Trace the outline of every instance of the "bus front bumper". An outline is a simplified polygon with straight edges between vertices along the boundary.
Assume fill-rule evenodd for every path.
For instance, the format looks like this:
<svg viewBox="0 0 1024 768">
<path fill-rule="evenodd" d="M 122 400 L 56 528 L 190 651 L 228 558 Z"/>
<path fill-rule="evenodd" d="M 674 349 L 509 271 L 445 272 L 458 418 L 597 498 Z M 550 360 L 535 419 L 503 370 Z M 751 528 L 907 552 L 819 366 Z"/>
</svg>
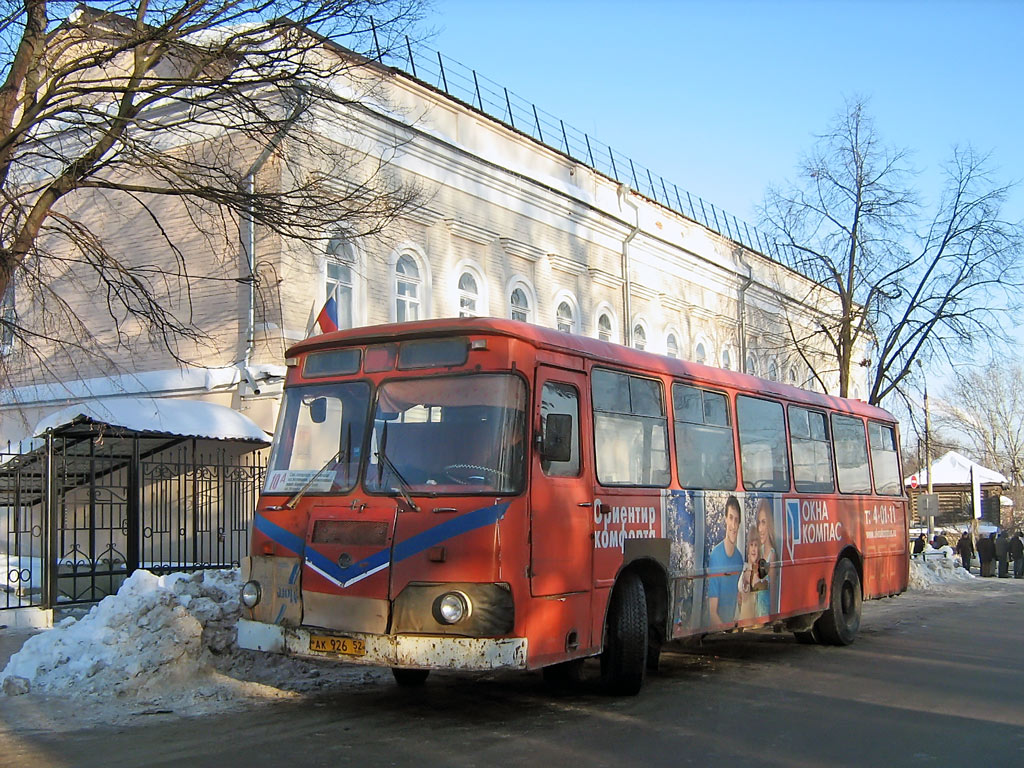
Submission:
<svg viewBox="0 0 1024 768">
<path fill-rule="evenodd" d="M 307 658 L 324 659 L 374 666 L 481 671 L 505 669 L 527 670 L 527 640 L 523 638 L 474 638 L 443 636 L 387 635 L 356 633 L 319 632 L 240 619 L 237 623 L 237 643 L 240 648 Z M 320 644 L 323 638 L 354 641 L 334 644 L 344 648 L 342 652 L 316 651 L 310 646 Z"/>
</svg>

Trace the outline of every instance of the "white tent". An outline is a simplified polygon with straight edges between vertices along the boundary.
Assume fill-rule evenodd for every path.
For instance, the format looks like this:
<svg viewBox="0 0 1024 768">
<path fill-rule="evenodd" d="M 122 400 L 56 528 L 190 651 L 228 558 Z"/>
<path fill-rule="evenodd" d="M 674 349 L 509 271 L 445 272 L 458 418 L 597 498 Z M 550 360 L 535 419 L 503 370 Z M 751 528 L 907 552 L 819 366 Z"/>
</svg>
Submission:
<svg viewBox="0 0 1024 768">
<path fill-rule="evenodd" d="M 994 470 L 985 467 L 973 461 L 954 451 L 950 451 L 940 458 L 932 462 L 933 486 L 946 485 L 970 485 L 974 482 L 980 485 L 988 485 L 995 484 L 1004 485 L 1008 482 L 1005 476 Z M 928 483 L 928 469 L 923 469 L 916 474 L 919 485 L 925 487 Z M 911 478 L 907 477 L 903 480 L 906 486 L 911 486 Z"/>
</svg>

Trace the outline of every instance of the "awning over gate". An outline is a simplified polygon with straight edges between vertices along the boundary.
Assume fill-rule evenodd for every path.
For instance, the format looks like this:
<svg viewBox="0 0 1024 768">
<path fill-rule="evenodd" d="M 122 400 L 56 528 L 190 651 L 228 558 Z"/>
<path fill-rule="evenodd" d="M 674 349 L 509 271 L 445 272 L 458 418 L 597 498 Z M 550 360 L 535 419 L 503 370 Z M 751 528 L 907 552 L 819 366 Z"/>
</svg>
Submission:
<svg viewBox="0 0 1024 768">
<path fill-rule="evenodd" d="M 246 416 L 226 406 L 194 400 L 147 398 L 106 398 L 69 406 L 45 418 L 37 424 L 30 439 L 21 442 L 21 452 L 0 463 L 0 507 L 14 504 L 14 494 L 40 495 L 43 489 L 45 470 L 47 432 L 60 439 L 65 472 L 71 475 L 87 471 L 93 438 L 128 439 L 138 444 L 135 456 L 151 456 L 188 439 L 228 441 L 238 444 L 242 451 L 256 450 L 269 444 L 270 436 Z M 126 449 L 124 459 L 129 460 L 134 452 Z M 35 464 L 36 471 L 25 471 Z"/>
</svg>

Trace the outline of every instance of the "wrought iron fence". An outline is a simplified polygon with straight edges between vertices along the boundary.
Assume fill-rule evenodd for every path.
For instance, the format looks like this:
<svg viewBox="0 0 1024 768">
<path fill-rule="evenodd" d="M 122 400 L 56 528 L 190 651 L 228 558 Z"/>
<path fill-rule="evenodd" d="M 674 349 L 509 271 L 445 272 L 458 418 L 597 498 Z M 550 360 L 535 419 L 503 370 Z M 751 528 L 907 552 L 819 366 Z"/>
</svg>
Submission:
<svg viewBox="0 0 1024 768">
<path fill-rule="evenodd" d="M 83 439 L 79 437 L 53 437 L 44 446 L 12 446 L 0 454 L 0 529 L 0 564 L 6 564 L 0 608 L 93 602 L 115 592 L 124 580 L 139 567 L 161 573 L 237 566 L 248 551 L 248 532 L 265 469 L 265 453 L 240 444 L 188 439 L 174 441 L 172 446 L 147 451 L 145 442 L 131 438 Z"/>
<path fill-rule="evenodd" d="M 746 247 L 785 262 L 785 255 L 774 240 L 750 224 L 682 188 L 585 132 L 568 125 L 564 121 L 457 61 L 421 44 L 414 44 L 406 36 L 404 45 L 389 45 L 386 49 L 376 48 L 379 62 L 400 70 L 416 79 L 534 139 L 582 164 L 630 187 L 635 191 Z"/>
</svg>

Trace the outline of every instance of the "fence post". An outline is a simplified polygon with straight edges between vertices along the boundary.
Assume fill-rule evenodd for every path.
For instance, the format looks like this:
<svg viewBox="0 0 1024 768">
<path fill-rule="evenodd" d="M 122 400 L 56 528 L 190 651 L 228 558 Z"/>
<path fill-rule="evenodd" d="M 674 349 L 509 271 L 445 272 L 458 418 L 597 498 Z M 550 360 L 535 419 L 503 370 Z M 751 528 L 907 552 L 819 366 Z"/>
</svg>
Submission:
<svg viewBox="0 0 1024 768">
<path fill-rule="evenodd" d="M 126 575 L 131 576 L 140 566 L 141 532 L 141 462 L 139 450 L 139 439 L 137 434 L 132 437 L 132 457 L 128 469 L 127 518 Z"/>
<path fill-rule="evenodd" d="M 46 497 L 44 523 L 45 527 L 44 540 L 44 593 L 43 608 L 52 609 L 57 605 L 59 556 L 58 551 L 58 511 L 56 487 L 56 476 L 54 462 L 54 439 L 52 429 L 47 429 L 46 436 L 45 491 Z"/>
</svg>

